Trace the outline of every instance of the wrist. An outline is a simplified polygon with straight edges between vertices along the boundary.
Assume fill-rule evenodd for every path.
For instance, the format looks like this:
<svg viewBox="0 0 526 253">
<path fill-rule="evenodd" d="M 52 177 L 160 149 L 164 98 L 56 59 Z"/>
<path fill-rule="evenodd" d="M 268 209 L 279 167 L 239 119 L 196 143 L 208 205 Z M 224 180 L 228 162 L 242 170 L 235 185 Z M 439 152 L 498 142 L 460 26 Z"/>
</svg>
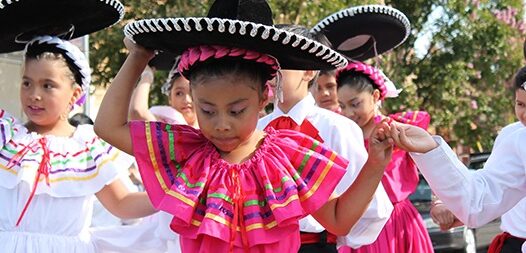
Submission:
<svg viewBox="0 0 526 253">
<path fill-rule="evenodd" d="M 437 148 L 438 146 L 439 148 L 439 143 L 432 137 L 430 137 L 427 142 L 429 142 L 426 144 L 427 148 L 421 153 L 426 153 L 431 151 Z"/>
<path fill-rule="evenodd" d="M 145 83 L 152 84 L 154 79 L 154 76 L 152 72 L 150 71 L 145 71 L 141 74 L 139 83 Z"/>
<path fill-rule="evenodd" d="M 432 200 L 431 204 L 431 208 L 433 208 L 439 205 L 443 205 L 444 203 L 439 199 L 435 199 L 433 200 Z"/>
<path fill-rule="evenodd" d="M 367 167 L 369 172 L 372 173 L 378 174 L 383 176 L 385 169 L 385 168 L 387 165 L 382 162 L 371 160 L 371 159 L 370 155 L 364 166 L 365 167 Z"/>
<path fill-rule="evenodd" d="M 145 62 L 149 62 L 154 56 L 155 55 L 153 51 L 148 51 L 144 50 L 146 51 L 131 51 L 128 56 L 129 58 L 133 58 L 136 60 L 144 61 Z"/>
</svg>

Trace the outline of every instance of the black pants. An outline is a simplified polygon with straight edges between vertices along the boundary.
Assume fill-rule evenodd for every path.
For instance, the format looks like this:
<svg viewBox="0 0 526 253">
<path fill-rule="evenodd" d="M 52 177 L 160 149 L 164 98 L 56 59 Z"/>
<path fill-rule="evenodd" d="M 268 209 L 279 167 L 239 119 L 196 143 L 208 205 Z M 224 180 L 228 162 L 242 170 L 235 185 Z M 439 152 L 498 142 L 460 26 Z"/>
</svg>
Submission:
<svg viewBox="0 0 526 253">
<path fill-rule="evenodd" d="M 301 246 L 298 253 L 336 253 L 338 252 L 336 246 L 336 244 L 327 242 L 327 231 L 324 231 L 320 233 L 320 243 L 302 244 Z"/>
<path fill-rule="evenodd" d="M 522 245 L 524 242 L 525 241 L 518 238 L 512 238 L 509 238 L 504 241 L 501 253 L 520 253 Z"/>
<path fill-rule="evenodd" d="M 302 244 L 298 253 L 337 253 L 336 244 L 326 244 L 317 243 L 313 244 Z"/>
</svg>

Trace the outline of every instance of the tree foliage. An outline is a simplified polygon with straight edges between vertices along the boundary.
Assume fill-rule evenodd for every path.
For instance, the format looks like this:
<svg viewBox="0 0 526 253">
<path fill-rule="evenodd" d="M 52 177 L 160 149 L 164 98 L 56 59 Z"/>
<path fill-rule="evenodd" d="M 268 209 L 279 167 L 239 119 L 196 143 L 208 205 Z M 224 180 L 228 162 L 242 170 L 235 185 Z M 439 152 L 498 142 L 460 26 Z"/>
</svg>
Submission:
<svg viewBox="0 0 526 253">
<path fill-rule="evenodd" d="M 489 149 L 498 129 L 514 120 L 513 111 L 513 95 L 509 90 L 513 75 L 522 63 L 522 37 L 524 33 L 524 25 L 522 21 L 523 9 L 522 0 L 479 1 L 475 0 L 416 0 L 412 1 L 400 0 L 386 0 L 385 4 L 395 7 L 406 14 L 412 25 L 411 35 L 405 43 L 393 51 L 378 58 L 376 62 L 397 85 L 404 90 L 399 97 L 386 102 L 385 109 L 390 112 L 419 109 L 429 111 L 432 116 L 432 124 L 438 133 L 445 136 L 447 140 L 464 144 L 477 149 Z M 124 61 L 126 53 L 122 42 L 124 25 L 133 19 L 161 17 L 205 16 L 211 1 L 167 0 L 136 0 L 126 2 L 126 14 L 123 21 L 110 28 L 90 36 L 90 59 L 94 70 L 93 79 L 95 85 L 104 86 L 109 84 Z M 384 4 L 384 1 L 332 0 L 269 0 L 273 11 L 275 23 L 289 23 L 300 24 L 310 27 L 329 14 L 350 6 L 361 4 Z M 166 103 L 165 99 L 156 87 L 151 94 L 152 103 Z M 156 73 L 157 80 L 162 80 L 167 73 Z M 422 40 L 429 45 L 418 46 Z"/>
</svg>

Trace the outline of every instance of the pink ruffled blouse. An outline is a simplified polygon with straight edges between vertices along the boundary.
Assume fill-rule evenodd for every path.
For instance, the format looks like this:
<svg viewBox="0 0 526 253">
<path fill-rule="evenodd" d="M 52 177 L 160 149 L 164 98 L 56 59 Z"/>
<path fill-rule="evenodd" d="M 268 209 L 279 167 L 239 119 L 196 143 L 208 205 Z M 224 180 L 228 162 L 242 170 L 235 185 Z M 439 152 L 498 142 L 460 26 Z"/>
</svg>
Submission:
<svg viewBox="0 0 526 253">
<path fill-rule="evenodd" d="M 203 136 L 200 131 L 185 125 L 171 125 L 158 122 L 134 121 L 130 123 L 134 152 L 145 187 L 154 206 L 159 209 L 174 215 L 171 225 L 172 230 L 180 234 L 182 252 L 297 252 L 300 246 L 298 220 L 318 209 L 328 201 L 335 187 L 345 172 L 347 161 L 312 138 L 295 131 L 268 129 L 262 143 L 249 160 L 239 164 L 232 164 L 223 160 L 213 144 Z"/>
</svg>

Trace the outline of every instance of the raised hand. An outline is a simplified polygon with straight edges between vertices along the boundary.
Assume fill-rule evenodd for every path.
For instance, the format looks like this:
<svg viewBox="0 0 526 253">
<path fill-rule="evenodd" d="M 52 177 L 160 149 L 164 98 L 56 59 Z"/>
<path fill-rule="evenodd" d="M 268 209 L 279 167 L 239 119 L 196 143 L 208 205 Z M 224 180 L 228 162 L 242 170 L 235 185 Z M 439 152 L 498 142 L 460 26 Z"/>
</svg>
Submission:
<svg viewBox="0 0 526 253">
<path fill-rule="evenodd" d="M 126 37 L 124 40 L 124 43 L 129 52 L 130 55 L 142 57 L 148 61 L 152 59 L 156 53 L 152 50 L 150 50 L 145 48 L 140 45 L 137 44 L 131 40 Z"/>
<path fill-rule="evenodd" d="M 394 145 L 393 139 L 389 135 L 389 131 L 390 127 L 386 120 L 385 120 L 376 125 L 369 140 L 368 154 L 369 153 L 368 163 L 377 164 L 381 167 L 385 168 L 390 161 L 392 157 L 393 143 Z"/>
<path fill-rule="evenodd" d="M 400 148 L 407 151 L 412 152 L 426 153 L 433 149 L 439 146 L 427 131 L 419 127 L 401 123 L 397 122 L 392 122 L 390 125 L 390 131 L 386 134 L 392 138 L 395 144 Z"/>
</svg>

